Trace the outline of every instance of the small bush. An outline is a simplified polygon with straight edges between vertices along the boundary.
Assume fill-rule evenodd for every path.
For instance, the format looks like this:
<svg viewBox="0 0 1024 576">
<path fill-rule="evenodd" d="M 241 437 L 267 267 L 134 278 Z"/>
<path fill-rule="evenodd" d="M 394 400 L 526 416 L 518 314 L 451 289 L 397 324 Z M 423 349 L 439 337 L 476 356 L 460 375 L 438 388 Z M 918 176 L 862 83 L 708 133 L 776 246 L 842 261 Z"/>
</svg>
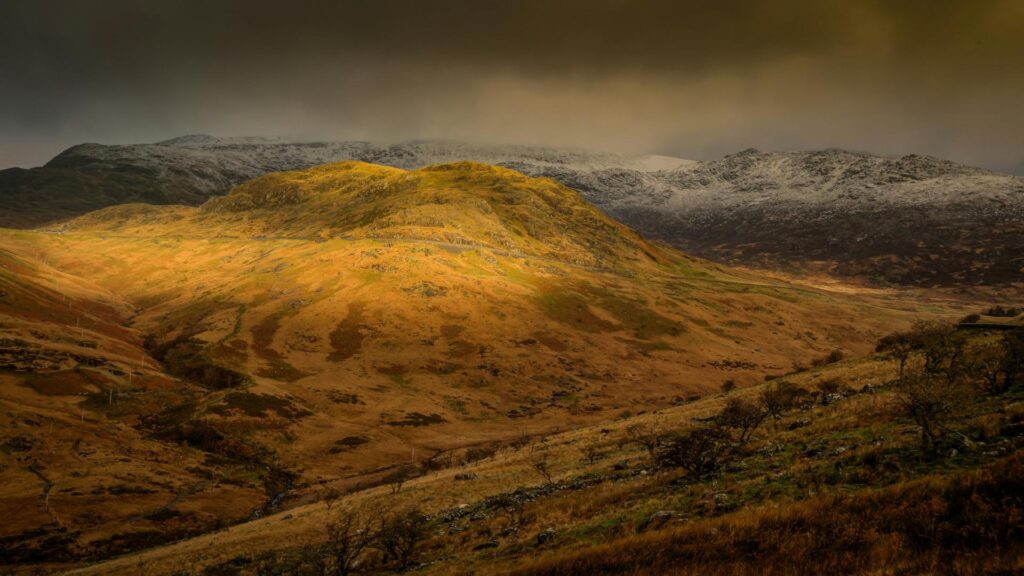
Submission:
<svg viewBox="0 0 1024 576">
<path fill-rule="evenodd" d="M 832 399 L 842 394 L 844 387 L 840 381 L 835 379 L 828 379 L 817 383 L 816 387 L 818 391 L 822 406 L 826 406 L 830 403 Z"/>
<path fill-rule="evenodd" d="M 657 423 L 635 423 L 628 426 L 625 431 L 626 433 L 625 443 L 637 444 L 645 449 L 650 457 L 654 457 L 656 451 L 660 441 L 659 427 Z"/>
<path fill-rule="evenodd" d="M 802 405 L 808 399 L 808 392 L 802 388 L 790 382 L 780 381 L 767 387 L 760 395 L 760 399 L 762 406 L 768 414 L 777 420 L 786 413 Z"/>
<path fill-rule="evenodd" d="M 1000 305 L 990 308 L 984 312 L 984 315 L 995 317 L 1015 317 L 1023 313 L 1024 313 L 1024 308 L 1019 308 L 1013 307 L 1007 308 Z"/>
<path fill-rule="evenodd" d="M 749 401 L 741 399 L 731 399 L 719 414 L 714 418 L 714 422 L 723 428 L 735 430 L 738 435 L 737 440 L 740 444 L 745 444 L 753 433 L 768 416 L 768 412 L 761 407 Z"/>
<path fill-rule="evenodd" d="M 837 349 L 824 356 L 816 359 L 812 361 L 812 366 L 816 368 L 840 362 L 844 359 L 844 353 L 840 350 Z"/>
<path fill-rule="evenodd" d="M 497 453 L 499 445 L 495 444 L 489 444 L 482 446 L 472 447 L 467 450 L 465 456 L 465 462 L 470 463 L 486 459 L 493 458 Z"/>
<path fill-rule="evenodd" d="M 408 465 L 400 467 L 388 474 L 383 478 L 383 482 L 389 486 L 392 494 L 398 494 L 406 482 L 416 476 L 416 470 Z"/>
<path fill-rule="evenodd" d="M 691 478 L 698 481 L 708 474 L 718 470 L 732 452 L 732 438 L 725 430 L 717 426 L 712 426 L 692 429 L 683 433 L 673 434 L 662 438 L 656 452 L 655 460 L 660 468 L 680 468 L 685 470 Z"/>
</svg>

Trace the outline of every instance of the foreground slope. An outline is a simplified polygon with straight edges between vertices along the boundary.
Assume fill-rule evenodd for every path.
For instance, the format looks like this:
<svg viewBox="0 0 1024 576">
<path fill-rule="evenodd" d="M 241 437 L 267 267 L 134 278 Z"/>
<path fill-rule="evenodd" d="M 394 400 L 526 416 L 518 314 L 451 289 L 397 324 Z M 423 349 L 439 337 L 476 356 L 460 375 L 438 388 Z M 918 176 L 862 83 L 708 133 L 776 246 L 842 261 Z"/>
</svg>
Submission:
<svg viewBox="0 0 1024 576">
<path fill-rule="evenodd" d="M 589 205 L 575 192 L 555 182 L 488 165 L 456 163 L 408 171 L 352 161 L 295 172 L 268 174 L 198 207 L 135 205 L 114 206 L 43 231 L 0 233 L 0 247 L 10 258 L 5 290 L 19 303 L 3 309 L 7 353 L 18 359 L 3 373 L 5 503 L 35 512 L 5 526 L 3 547 L 13 562 L 74 562 L 154 545 L 293 506 L 327 488 L 349 490 L 379 482 L 396 471 L 448 451 L 573 427 L 689 401 L 717 389 L 727 378 L 745 386 L 834 352 L 864 353 L 879 335 L 919 314 L 942 315 L 947 308 L 916 298 L 829 292 L 725 269 L 650 243 Z M 23 319 L 29 297 L 39 312 Z M 96 464 L 99 451 L 119 464 Z"/>
<path fill-rule="evenodd" d="M 413 556 L 417 574 L 802 574 L 806 573 L 1017 574 L 1024 566 L 1024 503 L 1020 498 L 1024 468 L 1024 391 L 1019 384 L 993 395 L 970 385 L 959 399 L 958 414 L 945 422 L 952 431 L 939 451 L 922 451 L 915 422 L 901 411 L 897 364 L 877 354 L 834 363 L 679 406 L 496 447 L 481 458 L 466 454 L 448 468 L 428 469 L 395 492 L 386 486 L 360 490 L 335 501 L 315 502 L 226 530 L 83 569 L 74 574 L 131 573 L 161 575 L 186 571 L 210 575 L 313 574 L 332 522 L 343 522 L 354 511 L 419 509 L 427 515 Z M 661 465 L 637 440 L 636 430 L 667 436 L 707 426 L 731 404 L 759 405 L 764 395 L 786 387 L 805 391 L 804 399 L 759 424 L 735 453 L 697 478 L 691 471 Z M 976 333 L 968 338 L 973 352 L 999 343 L 994 334 Z M 385 566 L 367 573 L 396 573 Z M 546 464 L 545 475 L 538 473 L 538 461 Z"/>
</svg>

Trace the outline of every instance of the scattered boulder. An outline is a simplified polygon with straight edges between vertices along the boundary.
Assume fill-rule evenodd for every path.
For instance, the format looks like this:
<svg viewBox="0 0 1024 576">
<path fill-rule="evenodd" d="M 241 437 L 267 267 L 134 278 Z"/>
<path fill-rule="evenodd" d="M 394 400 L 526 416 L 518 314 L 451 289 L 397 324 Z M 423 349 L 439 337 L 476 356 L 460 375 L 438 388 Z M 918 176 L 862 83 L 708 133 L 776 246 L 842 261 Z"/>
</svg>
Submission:
<svg viewBox="0 0 1024 576">
<path fill-rule="evenodd" d="M 639 533 L 649 529 L 658 529 L 662 527 L 677 515 L 674 511 L 658 511 L 640 521 L 636 527 L 636 531 Z"/>
<path fill-rule="evenodd" d="M 538 546 L 542 545 L 551 541 L 556 537 L 557 533 L 554 528 L 547 528 L 536 535 L 535 539 Z"/>
<path fill-rule="evenodd" d="M 695 508 L 703 515 L 708 516 L 721 514 L 729 512 L 735 509 L 736 505 L 732 498 L 727 493 L 721 492 L 717 492 L 704 497 L 696 503 Z"/>
<path fill-rule="evenodd" d="M 787 430 L 791 431 L 799 429 L 810 425 L 810 420 L 806 419 L 799 419 L 792 422 L 787 426 Z"/>
<path fill-rule="evenodd" d="M 452 535 L 467 531 L 469 528 L 468 526 L 456 524 L 457 523 L 453 523 L 449 525 L 447 532 L 450 535 Z"/>
<path fill-rule="evenodd" d="M 477 551 L 496 548 L 499 546 L 499 542 L 494 539 L 489 540 L 477 545 L 473 548 L 473 551 Z"/>
</svg>

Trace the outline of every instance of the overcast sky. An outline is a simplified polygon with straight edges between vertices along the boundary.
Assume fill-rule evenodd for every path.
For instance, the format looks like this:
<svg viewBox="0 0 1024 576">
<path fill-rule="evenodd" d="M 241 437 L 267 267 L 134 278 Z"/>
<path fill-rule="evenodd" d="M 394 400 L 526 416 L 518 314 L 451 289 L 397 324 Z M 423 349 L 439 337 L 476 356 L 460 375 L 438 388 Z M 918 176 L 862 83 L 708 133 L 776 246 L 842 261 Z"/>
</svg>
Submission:
<svg viewBox="0 0 1024 576">
<path fill-rule="evenodd" d="M 0 4 L 0 167 L 39 165 L 63 149 L 78 142 L 124 143 L 154 141 L 188 133 L 389 141 L 412 138 L 447 138 L 484 142 L 565 145 L 624 152 L 658 153 L 703 159 L 750 147 L 773 150 L 839 147 L 886 154 L 925 153 L 1000 170 L 1024 173 L 1024 0 L 340 0 L 317 2 L 306 0 L 3 0 Z"/>
</svg>

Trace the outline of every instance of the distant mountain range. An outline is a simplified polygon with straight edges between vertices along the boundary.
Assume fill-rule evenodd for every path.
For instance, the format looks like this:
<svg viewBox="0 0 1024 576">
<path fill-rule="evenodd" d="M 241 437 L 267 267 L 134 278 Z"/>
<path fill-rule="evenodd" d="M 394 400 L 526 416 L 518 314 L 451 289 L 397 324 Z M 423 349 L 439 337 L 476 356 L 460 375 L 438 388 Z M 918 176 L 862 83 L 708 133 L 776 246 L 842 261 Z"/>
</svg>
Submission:
<svg viewBox="0 0 1024 576">
<path fill-rule="evenodd" d="M 182 137 L 153 144 L 114 146 L 83 144 L 68 149 L 40 168 L 0 170 L 0 226 L 25 228 L 46 225 L 106 206 L 134 202 L 196 205 L 260 174 L 351 159 L 408 169 L 444 162 L 470 160 L 502 165 L 532 176 L 548 176 L 581 192 L 587 200 L 649 238 L 663 240 L 696 256 L 748 266 L 826 273 L 878 283 L 930 286 L 1020 283 L 1024 264 L 1024 179 L 918 155 L 890 158 L 839 150 L 775 153 L 746 150 L 717 160 L 694 161 L 662 156 L 630 156 L 566 149 L 520 146 L 480 146 L 454 142 L 420 141 L 383 145 L 361 142 L 295 142 L 271 138 L 217 138 L 199 135 Z"/>
</svg>

